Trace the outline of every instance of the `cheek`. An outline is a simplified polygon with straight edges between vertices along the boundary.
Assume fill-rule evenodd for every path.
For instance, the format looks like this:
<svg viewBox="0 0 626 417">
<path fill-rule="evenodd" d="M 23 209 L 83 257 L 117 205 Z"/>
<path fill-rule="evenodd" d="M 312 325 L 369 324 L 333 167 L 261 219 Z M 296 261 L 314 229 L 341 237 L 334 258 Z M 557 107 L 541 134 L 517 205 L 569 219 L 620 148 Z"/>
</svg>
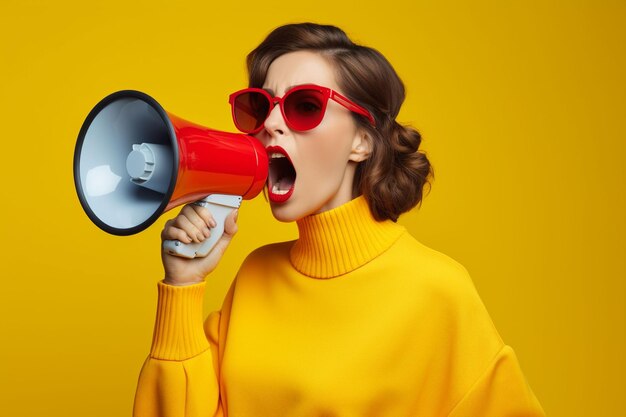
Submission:
<svg viewBox="0 0 626 417">
<path fill-rule="evenodd" d="M 345 144 L 330 138 L 324 138 L 323 140 L 313 141 L 309 141 L 298 150 L 298 154 L 301 159 L 302 173 L 308 178 L 313 177 L 320 181 L 336 179 L 340 179 L 347 165 L 348 156 L 350 149 Z"/>
<path fill-rule="evenodd" d="M 324 175 L 325 172 L 331 172 L 335 173 L 342 172 L 347 165 L 352 146 L 353 139 L 356 133 L 354 124 L 350 118 L 340 118 L 339 120 L 335 119 L 328 123 L 319 127 L 315 134 L 305 138 L 301 142 L 302 148 L 300 154 L 304 156 L 309 163 L 307 164 L 319 170 L 319 175 Z"/>
</svg>

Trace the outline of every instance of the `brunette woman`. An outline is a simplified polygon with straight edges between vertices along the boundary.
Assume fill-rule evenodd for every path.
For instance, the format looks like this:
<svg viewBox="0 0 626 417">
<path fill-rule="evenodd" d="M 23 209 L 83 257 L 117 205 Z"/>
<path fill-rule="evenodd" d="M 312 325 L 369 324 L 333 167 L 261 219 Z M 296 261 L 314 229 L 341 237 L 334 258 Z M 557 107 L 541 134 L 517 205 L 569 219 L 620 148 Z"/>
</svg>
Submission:
<svg viewBox="0 0 626 417">
<path fill-rule="evenodd" d="M 236 211 L 227 219 L 223 239 L 207 258 L 188 260 L 162 253 L 166 278 L 158 284 L 159 302 L 152 350 L 142 370 L 135 402 L 135 416 L 446 416 L 544 416 L 543 411 L 524 378 L 514 352 L 499 336 L 465 268 L 451 258 L 420 243 L 395 221 L 420 202 L 433 170 L 420 148 L 420 133 L 395 121 L 405 96 L 403 84 L 388 61 L 375 49 L 354 44 L 343 31 L 330 25 L 296 24 L 276 28 L 248 57 L 249 87 L 230 96 L 235 125 L 243 132 L 256 136 L 268 150 L 271 160 L 267 191 L 273 215 L 281 221 L 298 223 L 299 239 L 258 248 L 245 259 L 220 310 L 202 321 L 204 278 L 213 270 L 236 231 Z M 210 211 L 190 204 L 163 228 L 162 238 L 188 242 L 205 240 L 214 224 Z"/>
</svg>

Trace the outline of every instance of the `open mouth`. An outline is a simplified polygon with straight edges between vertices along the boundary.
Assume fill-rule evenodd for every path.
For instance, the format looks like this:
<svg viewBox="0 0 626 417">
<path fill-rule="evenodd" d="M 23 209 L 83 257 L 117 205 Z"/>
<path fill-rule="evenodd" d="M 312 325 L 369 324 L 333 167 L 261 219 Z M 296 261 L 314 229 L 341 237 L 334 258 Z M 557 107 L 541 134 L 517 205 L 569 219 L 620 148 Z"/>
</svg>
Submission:
<svg viewBox="0 0 626 417">
<path fill-rule="evenodd" d="M 269 160 L 268 192 L 270 201 L 279 203 L 287 201 L 293 193 L 296 177 L 296 172 L 292 163 L 285 150 L 277 146 L 272 146 L 267 148 Z"/>
</svg>

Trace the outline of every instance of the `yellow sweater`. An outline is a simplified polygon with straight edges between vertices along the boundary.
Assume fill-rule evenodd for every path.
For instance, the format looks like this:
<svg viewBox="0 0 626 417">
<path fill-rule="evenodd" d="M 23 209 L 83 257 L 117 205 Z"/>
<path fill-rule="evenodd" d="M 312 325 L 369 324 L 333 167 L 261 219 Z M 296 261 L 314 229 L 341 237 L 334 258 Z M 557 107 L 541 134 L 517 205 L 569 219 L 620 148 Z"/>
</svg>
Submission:
<svg viewBox="0 0 626 417">
<path fill-rule="evenodd" d="M 274 244 L 255 250 L 244 262 L 219 312 L 212 313 L 203 325 L 202 306 L 204 283 L 181 288 L 158 283 L 159 301 L 152 350 L 142 369 L 135 400 L 134 416 L 144 416 L 320 416 L 375 416 L 466 417 L 545 416 L 524 378 L 513 350 L 501 340 L 465 268 L 454 260 L 419 243 L 400 226 L 390 221 L 375 222 L 362 196 L 338 208 L 298 221 L 300 237 L 297 241 Z"/>
</svg>

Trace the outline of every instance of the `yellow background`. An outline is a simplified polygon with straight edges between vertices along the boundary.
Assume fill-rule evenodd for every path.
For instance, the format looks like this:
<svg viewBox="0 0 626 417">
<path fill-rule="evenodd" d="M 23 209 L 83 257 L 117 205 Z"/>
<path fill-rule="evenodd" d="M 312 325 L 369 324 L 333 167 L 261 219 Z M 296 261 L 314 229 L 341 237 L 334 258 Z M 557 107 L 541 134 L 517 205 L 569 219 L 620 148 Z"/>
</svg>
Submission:
<svg viewBox="0 0 626 417">
<path fill-rule="evenodd" d="M 126 237 L 109 236 L 92 225 L 77 202 L 72 177 L 72 159 L 77 133 L 87 112 L 105 95 L 121 89 L 138 89 L 154 96 L 167 110 L 190 120 L 232 132 L 227 95 L 245 85 L 244 57 L 275 25 L 306 20 L 337 24 L 357 41 L 377 48 L 390 59 L 407 85 L 408 96 L 399 121 L 414 124 L 424 136 L 423 146 L 435 167 L 436 180 L 421 209 L 401 217 L 401 222 L 421 241 L 466 265 L 503 339 L 515 349 L 527 379 L 549 416 L 616 416 L 623 412 L 625 362 L 626 234 L 625 216 L 626 8 L 625 1 L 337 1 L 288 2 L 239 0 L 230 2 L 118 1 L 91 2 L 3 0 L 0 6 L 0 112 L 2 119 L 2 161 L 0 333 L 0 414 L 7 416 L 121 416 L 130 414 L 138 371 L 149 349 L 156 301 L 156 281 L 160 279 L 159 236 L 165 217 L 142 234 Z M 240 214 L 240 232 L 216 273 L 209 278 L 206 311 L 216 309 L 245 254 L 262 244 L 296 237 L 295 226 L 276 223 L 262 197 L 244 204 Z"/>
</svg>

